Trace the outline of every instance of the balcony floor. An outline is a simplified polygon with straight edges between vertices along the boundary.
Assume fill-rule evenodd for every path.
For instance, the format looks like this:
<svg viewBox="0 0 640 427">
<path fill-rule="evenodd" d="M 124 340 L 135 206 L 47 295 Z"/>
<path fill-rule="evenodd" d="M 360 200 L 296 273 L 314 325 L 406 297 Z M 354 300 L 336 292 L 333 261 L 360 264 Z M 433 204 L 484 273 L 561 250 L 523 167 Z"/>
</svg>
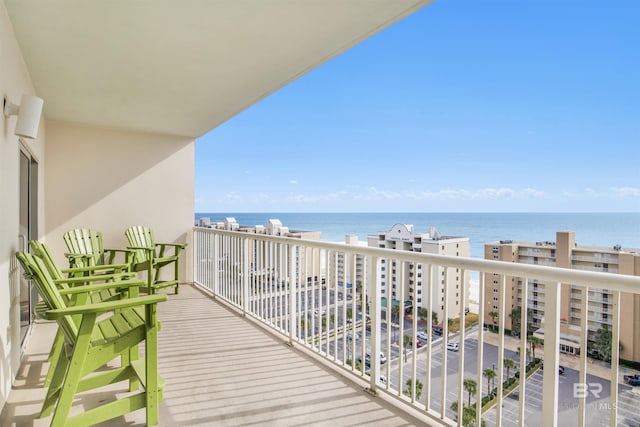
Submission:
<svg viewBox="0 0 640 427">
<path fill-rule="evenodd" d="M 423 420 L 393 406 L 383 397 L 374 397 L 363 391 L 363 385 L 347 379 L 314 358 L 286 345 L 282 339 L 267 332 L 192 286 L 182 286 L 180 295 L 171 295 L 169 301 L 160 305 L 159 311 L 162 324 L 159 339 L 159 369 L 166 382 L 164 398 L 160 408 L 160 426 L 194 425 L 221 426 L 285 426 L 322 425 L 341 426 L 372 425 L 390 426 L 425 425 Z M 51 418 L 37 419 L 38 414 L 45 391 L 42 386 L 48 365 L 46 361 L 56 325 L 48 322 L 38 322 L 33 329 L 15 384 L 0 418 L 1 426 L 48 426 Z M 103 424 L 107 426 L 144 425 L 144 409 Z M 114 392 L 96 393 L 86 392 L 73 409 L 81 412 L 83 403 L 90 407 L 92 401 L 112 398 Z M 113 386 L 114 391 L 126 393 L 125 382 Z"/>
</svg>

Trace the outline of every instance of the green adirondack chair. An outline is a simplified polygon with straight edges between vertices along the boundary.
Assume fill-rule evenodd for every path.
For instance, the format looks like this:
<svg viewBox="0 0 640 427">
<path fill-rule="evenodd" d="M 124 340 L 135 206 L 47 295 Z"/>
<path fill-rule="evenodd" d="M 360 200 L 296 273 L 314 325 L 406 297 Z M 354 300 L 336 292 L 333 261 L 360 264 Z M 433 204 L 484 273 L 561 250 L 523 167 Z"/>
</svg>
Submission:
<svg viewBox="0 0 640 427">
<path fill-rule="evenodd" d="M 187 244 L 159 243 L 155 243 L 153 232 L 149 227 L 143 226 L 131 226 L 124 232 L 129 242 L 128 249 L 134 250 L 135 254 L 132 270 L 135 271 L 147 271 L 147 278 L 148 284 L 147 289 L 149 293 L 154 293 L 158 290 L 164 288 L 173 287 L 176 295 L 179 291 L 179 272 L 180 252 L 186 248 Z M 161 279 L 161 272 L 162 268 L 173 264 L 173 271 L 169 278 Z"/>
<path fill-rule="evenodd" d="M 111 273 L 111 266 L 80 267 L 61 270 L 56 263 L 50 250 L 45 244 L 33 239 L 29 244 L 33 254 L 41 258 L 55 285 L 62 291 L 75 287 L 100 282 L 131 279 L 137 275 L 133 272 Z M 124 293 L 113 287 L 103 287 L 85 295 L 92 303 L 103 302 L 120 299 L 124 297 L 138 297 L 138 287 L 124 288 Z M 58 329 L 48 358 L 49 368 L 44 384 L 45 388 L 50 384 L 55 368 L 55 363 L 63 346 L 64 338 L 62 330 Z M 66 305 L 77 305 L 75 294 L 63 295 Z M 36 308 L 36 312 L 41 311 L 46 307 L 45 302 L 41 301 Z M 99 274 L 103 271 L 107 271 L 107 274 Z"/>
<path fill-rule="evenodd" d="M 97 266 L 109 266 L 115 272 L 129 271 L 133 260 L 134 255 L 132 251 L 124 249 L 105 249 L 104 246 L 102 233 L 95 230 L 83 228 L 77 228 L 66 232 L 63 236 L 68 252 L 66 254 L 71 268 Z"/>
<path fill-rule="evenodd" d="M 44 303 L 36 314 L 45 319 L 56 321 L 63 332 L 65 351 L 60 352 L 53 377 L 48 389 L 40 416 L 45 417 L 52 415 L 51 426 L 85 426 L 99 423 L 145 407 L 147 425 L 158 424 L 158 407 L 162 397 L 163 382 L 158 373 L 157 348 L 158 323 L 157 318 L 157 304 L 167 300 L 167 295 L 155 295 L 95 303 L 89 303 L 88 293 L 100 288 L 110 286 L 120 288 L 145 285 L 140 281 L 117 281 L 94 285 L 88 285 L 58 290 L 42 259 L 25 252 L 18 252 L 16 256 L 28 277 L 33 280 Z M 93 408 L 84 408 L 79 414 L 69 417 L 77 393 L 95 389 L 128 380 L 130 393 L 125 397 L 117 399 L 114 393 L 114 401 L 104 402 Z M 138 358 L 137 349 L 141 343 L 145 343 L 145 355 L 143 359 Z M 75 305 L 67 305 L 65 295 L 76 294 Z M 111 369 L 106 364 L 119 357 L 122 365 Z"/>
</svg>

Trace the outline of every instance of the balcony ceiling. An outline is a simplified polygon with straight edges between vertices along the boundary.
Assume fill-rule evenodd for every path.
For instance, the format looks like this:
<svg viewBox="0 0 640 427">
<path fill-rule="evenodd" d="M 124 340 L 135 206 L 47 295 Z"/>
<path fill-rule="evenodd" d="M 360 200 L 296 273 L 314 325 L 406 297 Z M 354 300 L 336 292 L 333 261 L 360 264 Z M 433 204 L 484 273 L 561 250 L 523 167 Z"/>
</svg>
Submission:
<svg viewBox="0 0 640 427">
<path fill-rule="evenodd" d="M 423 0 L 186 0 L 40 1 L 36 0 L 4 0 L 37 95 L 45 100 L 44 115 L 49 120 L 72 122 L 96 126 L 196 137 L 204 134 L 293 80 L 432 1 Z"/>
</svg>

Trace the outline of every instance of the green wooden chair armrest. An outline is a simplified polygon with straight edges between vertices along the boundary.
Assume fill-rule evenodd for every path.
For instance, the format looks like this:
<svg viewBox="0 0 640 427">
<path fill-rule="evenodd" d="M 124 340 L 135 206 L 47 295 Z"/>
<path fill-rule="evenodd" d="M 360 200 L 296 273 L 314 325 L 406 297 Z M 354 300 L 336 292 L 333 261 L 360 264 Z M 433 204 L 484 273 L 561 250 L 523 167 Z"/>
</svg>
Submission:
<svg viewBox="0 0 640 427">
<path fill-rule="evenodd" d="M 168 295 L 157 294 L 155 295 L 151 295 L 128 299 L 91 304 L 88 304 L 57 309 L 49 310 L 44 313 L 44 317 L 48 320 L 55 320 L 68 315 L 99 314 L 111 311 L 133 307 L 160 303 L 168 300 Z"/>
<path fill-rule="evenodd" d="M 127 246 L 128 249 L 139 250 L 149 250 L 153 251 L 156 249 L 152 247 L 140 246 Z"/>
<path fill-rule="evenodd" d="M 130 272 L 132 273 L 127 272 L 125 273 L 103 274 L 103 275 L 90 276 L 72 277 L 60 279 L 55 279 L 52 281 L 56 284 L 61 284 L 65 283 L 70 284 L 74 284 L 90 282 L 103 281 L 115 279 L 122 280 L 127 280 L 136 277 L 136 273 Z"/>
<path fill-rule="evenodd" d="M 130 265 L 133 261 L 135 256 L 135 251 L 130 249 L 104 249 L 104 253 L 108 260 L 109 260 L 109 264 L 112 264 L 116 258 L 116 254 L 123 254 L 125 262 Z"/>
<path fill-rule="evenodd" d="M 187 243 L 156 243 L 156 247 L 164 247 L 171 246 L 176 248 L 177 249 L 185 249 L 187 245 Z"/>
<path fill-rule="evenodd" d="M 126 254 L 131 253 L 132 251 L 128 249 L 104 249 L 105 252 L 125 253 Z"/>
<path fill-rule="evenodd" d="M 126 280 L 128 281 L 109 282 L 105 283 L 88 285 L 58 290 L 61 295 L 88 293 L 108 289 L 128 289 L 134 287 L 139 287 L 146 286 L 146 282 L 138 280 Z"/>
<path fill-rule="evenodd" d="M 76 267 L 64 269 L 61 270 L 62 273 L 65 274 L 88 273 L 118 269 L 126 269 L 130 266 L 127 262 L 123 264 L 113 264 L 99 265 L 84 267 Z"/>
</svg>

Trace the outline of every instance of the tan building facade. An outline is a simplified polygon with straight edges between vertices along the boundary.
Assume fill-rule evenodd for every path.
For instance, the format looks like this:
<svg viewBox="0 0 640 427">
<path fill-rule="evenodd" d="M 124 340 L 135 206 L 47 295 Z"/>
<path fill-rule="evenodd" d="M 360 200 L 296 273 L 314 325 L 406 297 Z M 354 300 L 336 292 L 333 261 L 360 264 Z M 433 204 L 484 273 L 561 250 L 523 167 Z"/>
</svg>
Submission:
<svg viewBox="0 0 640 427">
<path fill-rule="evenodd" d="M 411 301 L 420 308 L 426 308 L 437 315 L 438 323 L 442 322 L 444 318 L 445 300 L 445 288 L 448 288 L 447 307 L 447 318 L 459 318 L 461 304 L 467 309 L 469 305 L 469 277 L 463 277 L 459 269 L 444 271 L 442 267 L 432 268 L 430 282 L 432 286 L 432 292 L 430 298 L 426 298 L 428 269 L 426 265 L 399 263 L 392 259 L 388 260 L 381 260 L 380 282 L 382 297 L 397 300 Z M 369 236 L 367 245 L 374 247 L 434 254 L 466 257 L 470 257 L 470 247 L 469 238 L 448 236 L 441 235 L 433 226 L 427 233 L 415 233 L 413 225 L 408 224 L 396 224 L 388 231 Z M 461 302 L 461 291 L 464 286 L 465 300 Z M 431 307 L 427 306 L 430 299 Z"/>
<path fill-rule="evenodd" d="M 622 248 L 618 245 L 609 247 L 577 245 L 575 233 L 571 231 L 558 231 L 556 235 L 556 241 L 520 242 L 504 240 L 485 244 L 484 258 L 503 261 L 591 271 L 607 272 L 613 274 L 640 275 L 640 249 Z M 583 315 L 581 311 L 582 287 L 562 284 L 560 301 L 561 323 L 560 352 L 578 354 L 581 346 L 579 335 L 581 320 Z M 619 358 L 640 362 L 640 295 L 620 294 L 620 340 L 622 347 Z M 588 288 L 588 340 L 592 341 L 597 330 L 604 327 L 611 329 L 614 305 L 613 293 L 605 289 Z M 545 282 L 537 279 L 528 279 L 527 287 L 527 300 L 530 320 L 528 324 L 529 330 L 542 338 L 544 332 Z M 484 324 L 489 325 L 497 325 L 498 320 L 497 315 L 500 305 L 500 285 L 504 277 L 487 273 L 484 278 L 485 282 L 484 296 L 485 308 Z M 523 282 L 521 278 L 505 277 L 505 328 L 510 330 L 517 326 L 510 315 L 515 310 L 521 307 Z"/>
</svg>

